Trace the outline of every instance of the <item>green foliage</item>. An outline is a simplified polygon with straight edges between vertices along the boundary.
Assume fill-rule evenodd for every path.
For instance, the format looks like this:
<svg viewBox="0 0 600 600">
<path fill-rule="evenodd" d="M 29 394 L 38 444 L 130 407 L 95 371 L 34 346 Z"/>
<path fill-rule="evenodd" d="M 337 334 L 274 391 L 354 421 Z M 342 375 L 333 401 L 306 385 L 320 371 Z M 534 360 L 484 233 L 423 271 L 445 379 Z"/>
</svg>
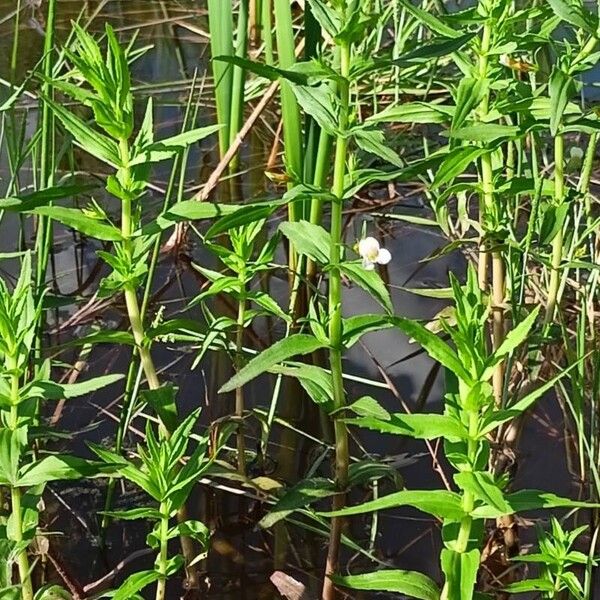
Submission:
<svg viewBox="0 0 600 600">
<path fill-rule="evenodd" d="M 515 594 L 531 592 L 542 592 L 542 598 L 554 598 L 564 590 L 568 592 L 573 599 L 584 600 L 586 596 L 584 590 L 573 569 L 579 565 L 596 564 L 596 561 L 585 554 L 573 548 L 578 537 L 586 530 L 588 526 L 581 526 L 572 531 L 565 531 L 558 520 L 552 516 L 550 521 L 551 531 L 549 532 L 538 526 L 537 528 L 539 547 L 539 552 L 526 554 L 516 557 L 516 561 L 539 565 L 539 577 L 524 580 L 507 586 L 504 590 Z"/>
<path fill-rule="evenodd" d="M 253 490 L 277 489 L 259 523 L 280 535 L 284 519 L 323 534 L 332 516 L 323 599 L 333 600 L 333 585 L 433 600 L 482 598 L 476 591 L 487 520 L 543 510 L 598 506 L 538 490 L 514 490 L 499 458 L 512 427 L 516 431 L 536 402 L 556 387 L 576 459 L 568 464 L 598 498 L 597 374 L 598 216 L 592 185 L 599 130 L 598 110 L 588 102 L 586 84 L 600 60 L 598 15 L 582 0 L 528 2 L 481 0 L 468 5 L 406 0 L 306 0 L 303 16 L 287 1 L 207 0 L 213 82 L 202 94 L 213 93 L 219 125 L 193 128 L 198 109 L 191 94 L 180 134 L 156 140 L 152 95 L 140 112 L 129 65 L 146 50 L 120 44 L 110 23 L 97 39 L 84 24 L 74 23 L 65 48 L 54 52 L 52 32 L 46 32 L 43 66 L 19 85 L 14 71 L 0 107 L 0 154 L 10 167 L 0 211 L 17 213 L 23 225 L 18 250 L 0 257 L 22 261 L 19 278 L 0 277 L 0 486 L 0 597 L 28 600 L 71 598 L 62 588 L 50 584 L 34 592 L 28 552 L 45 521 L 38 514 L 49 482 L 110 477 L 105 517 L 151 523 L 146 542 L 157 558 L 152 569 L 127 574 L 119 588 L 103 596 L 129 600 L 156 583 L 156 600 L 165 599 L 167 580 L 205 557 L 211 533 L 206 525 L 183 515 L 185 503 L 198 480 L 216 473 Z M 116 307 L 125 306 L 131 331 L 94 331 L 66 344 L 90 351 L 99 343 L 123 344 L 133 351 L 114 447 L 92 446 L 100 460 L 83 459 L 43 445 L 69 436 L 45 424 L 43 408 L 48 402 L 84 398 L 123 379 L 116 373 L 70 383 L 55 382 L 56 347 L 47 347 L 46 313 L 83 299 L 44 289 L 52 241 L 52 221 L 95 241 L 104 279 L 92 292 Z M 218 203 L 184 199 L 189 148 L 218 133 L 221 158 L 238 140 L 247 98 L 259 98 L 276 81 L 281 95 L 261 117 L 281 112 L 285 193 L 275 198 L 240 202 L 235 183 L 217 188 Z M 428 323 L 406 318 L 401 304 L 390 293 L 397 270 L 385 260 L 355 260 L 357 216 L 388 187 L 384 211 L 363 217 L 362 238 L 386 219 L 437 229 L 447 239 L 423 262 L 463 250 L 470 263 L 464 285 L 453 273 L 443 288 L 400 289 L 452 302 Z M 176 385 L 162 382 L 151 356 L 154 343 L 193 346 L 193 369 L 213 350 L 230 355 L 234 373 L 218 392 L 235 396 L 235 416 L 208 450 L 209 435 L 195 433 L 199 410 L 180 418 Z M 342 577 L 338 559 L 343 543 L 372 560 L 376 555 L 379 510 L 413 507 L 442 522 L 441 587 L 424 574 L 391 568 Z M 412 414 L 386 408 L 361 388 L 366 385 L 395 391 L 393 377 L 376 361 L 385 384 L 348 371 L 363 335 L 392 329 L 418 345 L 435 364 Z M 575 549 L 584 527 L 568 532 L 552 517 L 550 533 L 539 530 L 539 551 L 515 559 L 536 566 L 534 577 L 507 585 L 507 593 L 539 592 L 544 598 L 590 599 L 593 558 Z M 286 487 L 253 473 L 263 468 L 274 422 L 298 430 L 277 401 L 296 402 L 280 384 L 281 377 L 293 378 L 321 412 L 322 436 L 307 434 L 323 451 L 302 479 Z M 197 312 L 147 321 L 162 236 L 187 221 L 204 221 L 192 229 L 201 245 L 190 264 L 203 283 L 188 307 Z M 432 455 L 442 447 L 446 460 L 436 465 L 448 489 L 406 489 L 397 467 L 403 458 L 373 456 L 352 428 L 424 441 Z M 93 194 L 95 187 L 61 175 L 79 159 L 72 145 L 89 155 L 120 210 L 120 220 Z M 35 75 L 40 78 L 40 131 L 29 138 L 28 121 L 19 134 L 20 100 Z M 275 385 L 268 413 L 246 409 L 244 385 L 269 373 Z M 119 476 L 141 489 L 150 501 L 134 508 L 113 511 L 111 489 Z M 367 513 L 372 515 L 368 550 L 354 542 L 339 519 Z M 149 200 L 156 165 L 166 160 L 173 166 L 163 204 L 157 212 Z M 347 314 L 346 293 L 352 286 L 380 306 L 380 314 Z M 223 462 L 215 469 L 215 456 L 231 430 L 237 430 L 237 474 Z M 248 55 L 251 9 L 259 6 L 266 22 L 252 59 Z M 246 465 L 248 418 L 259 418 L 261 446 L 252 464 Z M 145 440 L 123 455 L 131 418 L 146 417 Z M 438 366 L 445 374 L 445 394 L 440 412 L 427 412 Z M 395 200 L 417 193 L 429 206 L 429 214 L 396 211 Z M 197 555 L 173 553 L 169 542 L 177 537 L 197 542 Z M 267 287 L 275 278 L 290 282 L 287 307 Z M 265 326 L 275 341 L 259 350 L 248 346 Z M 242 172 L 238 155 L 228 165 L 231 179 Z M 35 222 L 35 249 L 29 253 L 30 221 Z M 282 247 L 287 253 L 287 272 L 279 265 Z M 575 575 L 581 565 L 587 569 L 584 584 Z M 135 375 L 139 361 L 148 386 Z M 335 511 L 321 510 L 333 497 Z M 274 226 L 284 208 L 289 216 Z M 198 263 L 209 252 L 214 262 Z"/>
<path fill-rule="evenodd" d="M 446 457 L 456 471 L 454 479 L 460 493 L 437 490 L 418 491 L 402 490 L 356 506 L 329 513 L 330 516 L 344 516 L 409 505 L 442 519 L 445 525 L 458 524 L 455 537 L 445 537 L 440 563 L 446 579 L 443 594 L 445 598 L 472 598 L 480 560 L 479 539 L 474 538 L 474 532 L 482 529 L 477 522 L 485 518 L 497 517 L 527 510 L 563 506 L 575 507 L 589 505 L 537 491 L 525 490 L 508 494 L 504 490 L 505 482 L 488 469 L 490 422 L 497 422 L 496 415 L 504 413 L 495 404 L 490 383 L 494 365 L 502 358 L 516 351 L 529 336 L 537 318 L 539 310 L 534 310 L 509 332 L 494 353 L 489 353 L 485 332 L 489 309 L 478 285 L 475 271 L 469 268 L 466 285 L 462 287 L 452 274 L 450 278 L 453 295 L 453 319 L 441 318 L 440 326 L 455 348 L 415 321 L 395 317 L 391 321 L 407 335 L 419 342 L 433 359 L 439 361 L 447 370 L 448 383 L 444 414 L 389 414 L 360 416 L 346 422 L 386 433 L 429 440 L 443 437 Z M 381 571 L 358 580 L 362 589 L 366 589 L 371 580 L 375 587 L 384 581 L 390 590 L 396 584 L 399 590 L 408 583 L 403 573 Z M 513 418 L 531 404 L 515 402 L 511 406 Z M 422 591 L 416 588 L 414 597 L 421 598 Z M 350 586 L 353 579 L 341 580 Z"/>
</svg>

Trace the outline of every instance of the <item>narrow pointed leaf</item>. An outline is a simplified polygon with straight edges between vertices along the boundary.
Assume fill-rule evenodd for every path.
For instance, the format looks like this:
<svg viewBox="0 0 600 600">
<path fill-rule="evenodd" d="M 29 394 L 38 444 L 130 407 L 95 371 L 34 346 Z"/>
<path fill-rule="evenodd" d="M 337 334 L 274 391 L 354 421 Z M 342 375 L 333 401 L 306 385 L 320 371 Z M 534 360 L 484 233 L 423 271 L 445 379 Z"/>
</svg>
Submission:
<svg viewBox="0 0 600 600">
<path fill-rule="evenodd" d="M 458 520 L 465 516 L 461 502 L 461 497 L 456 493 L 445 490 L 402 490 L 362 504 L 335 511 L 319 513 L 324 516 L 345 516 L 361 514 L 403 506 L 412 506 L 424 512 L 443 519 Z"/>
<path fill-rule="evenodd" d="M 381 591 L 402 594 L 421 600 L 440 600 L 440 591 L 436 583 L 424 574 L 415 571 L 397 570 L 382 570 L 364 574 L 347 576 L 332 576 L 333 580 L 336 584 L 358 590 Z"/>
<path fill-rule="evenodd" d="M 302 334 L 296 334 L 279 341 L 262 352 L 252 360 L 235 375 L 224 385 L 220 388 L 219 393 L 223 393 L 231 391 L 266 372 L 275 365 L 295 356 L 299 356 L 311 353 L 320 348 L 324 347 L 324 344 L 312 335 Z"/>
</svg>

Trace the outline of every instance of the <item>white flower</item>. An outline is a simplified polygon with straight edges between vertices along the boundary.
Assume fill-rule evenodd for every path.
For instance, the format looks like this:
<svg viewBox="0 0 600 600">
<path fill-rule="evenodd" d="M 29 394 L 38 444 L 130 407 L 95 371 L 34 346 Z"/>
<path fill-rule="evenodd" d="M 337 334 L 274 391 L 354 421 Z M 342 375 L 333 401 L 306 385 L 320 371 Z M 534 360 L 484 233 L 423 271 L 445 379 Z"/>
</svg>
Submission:
<svg viewBox="0 0 600 600">
<path fill-rule="evenodd" d="M 376 263 L 384 265 L 389 263 L 391 259 L 391 254 L 386 248 L 381 248 L 379 243 L 374 237 L 368 237 L 359 241 L 358 248 L 358 252 L 362 259 L 363 267 L 367 270 L 373 270 Z"/>
<path fill-rule="evenodd" d="M 513 61 L 509 55 L 507 54 L 501 54 L 499 57 L 499 63 L 502 65 L 510 68 L 512 65 Z"/>
</svg>

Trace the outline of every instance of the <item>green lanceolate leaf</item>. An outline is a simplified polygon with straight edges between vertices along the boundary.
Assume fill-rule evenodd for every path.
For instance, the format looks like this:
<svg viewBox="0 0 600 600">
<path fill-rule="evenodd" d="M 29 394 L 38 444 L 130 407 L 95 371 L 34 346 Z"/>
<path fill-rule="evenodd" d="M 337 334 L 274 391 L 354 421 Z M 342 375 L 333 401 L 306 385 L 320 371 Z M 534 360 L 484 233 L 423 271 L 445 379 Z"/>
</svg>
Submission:
<svg viewBox="0 0 600 600">
<path fill-rule="evenodd" d="M 302 220 L 297 222 L 286 222 L 281 224 L 279 229 L 289 240 L 292 244 L 296 252 L 306 255 L 312 260 L 322 265 L 326 265 L 329 261 L 330 239 L 330 234 L 322 227 Z"/>
<path fill-rule="evenodd" d="M 353 412 L 363 418 L 374 419 L 378 421 L 387 421 L 391 419 L 391 415 L 373 398 L 368 396 L 363 396 L 348 406 L 347 409 Z"/>
<path fill-rule="evenodd" d="M 382 591 L 403 594 L 421 600 L 440 600 L 440 591 L 436 583 L 425 575 L 415 571 L 397 570 L 383 570 L 365 574 L 346 576 L 331 576 L 336 584 L 358 590 Z"/>
<path fill-rule="evenodd" d="M 279 521 L 283 519 L 296 510 L 304 507 L 320 499 L 334 495 L 336 491 L 335 485 L 330 480 L 323 478 L 313 478 L 302 481 L 285 493 L 282 497 L 269 512 L 259 523 L 260 527 L 265 528 L 269 528 Z"/>
<path fill-rule="evenodd" d="M 520 344 L 524 342 L 532 328 L 539 313 L 540 307 L 536 307 L 529 315 L 507 334 L 504 340 L 489 360 L 483 373 L 480 379 L 485 382 L 492 376 L 495 366 L 506 356 L 516 349 Z"/>
<path fill-rule="evenodd" d="M 157 509 L 141 507 L 143 508 L 135 508 L 126 510 L 104 511 L 100 512 L 100 514 L 123 520 L 136 520 L 141 519 L 160 520 L 162 517 L 161 513 Z"/>
<path fill-rule="evenodd" d="M 367 292 L 391 315 L 394 311 L 392 301 L 389 291 L 379 274 L 374 270 L 368 270 L 363 267 L 361 263 L 349 262 L 345 262 L 340 265 L 340 271 L 344 274 L 357 285 Z"/>
<path fill-rule="evenodd" d="M 121 374 L 113 374 L 102 376 L 85 381 L 69 384 L 63 384 L 50 381 L 40 381 L 34 382 L 26 389 L 25 394 L 29 397 L 43 398 L 51 400 L 69 399 L 89 394 L 121 380 L 124 376 Z"/>
<path fill-rule="evenodd" d="M 93 477 L 103 473 L 114 471 L 111 466 L 89 461 L 78 457 L 66 455 L 51 455 L 43 458 L 23 467 L 20 474 L 18 484 L 19 487 L 29 487 L 45 483 L 50 481 L 79 479 L 85 477 Z"/>
<path fill-rule="evenodd" d="M 449 135 L 453 138 L 461 140 L 482 143 L 488 143 L 495 142 L 499 140 L 508 140 L 513 139 L 524 133 L 519 127 L 492 123 L 483 123 L 481 124 L 465 126 L 452 131 Z"/>
<path fill-rule="evenodd" d="M 162 576 L 157 571 L 151 570 L 144 571 L 141 571 L 130 576 L 126 580 L 118 589 L 113 596 L 113 600 L 129 600 L 138 592 L 152 583 L 159 580 Z"/>
<path fill-rule="evenodd" d="M 0 209 L 4 209 L 19 212 L 27 212 L 42 206 L 46 206 L 56 200 L 67 198 L 84 193 L 96 188 L 96 186 L 88 185 L 65 185 L 63 186 L 57 186 L 25 194 L 21 194 L 17 197 L 12 197 L 0 199 Z"/>
<path fill-rule="evenodd" d="M 409 67 L 414 64 L 426 62 L 433 58 L 445 57 L 453 53 L 458 51 L 471 41 L 475 36 L 475 32 L 469 32 L 453 38 L 443 37 L 432 38 L 431 40 L 419 43 L 417 47 L 402 55 L 398 58 L 388 62 L 399 67 Z"/>
<path fill-rule="evenodd" d="M 2 485 L 7 485 L 16 486 L 19 478 L 19 465 L 22 454 L 27 446 L 27 427 L 20 427 L 14 430 L 7 428 L 0 428 L 0 481 Z"/>
<path fill-rule="evenodd" d="M 337 116 L 338 110 L 335 97 L 331 92 L 330 87 L 326 84 L 321 84 L 319 87 L 292 85 L 292 90 L 298 103 L 305 113 L 311 115 L 322 129 L 331 135 L 336 135 L 337 129 Z"/>
<path fill-rule="evenodd" d="M 337 11 L 325 0 L 308 0 L 313 14 L 320 25 L 330 36 L 335 37 L 341 29 L 341 20 Z"/>
<path fill-rule="evenodd" d="M 480 104 L 487 85 L 486 81 L 479 78 L 463 78 L 459 84 L 456 94 L 456 107 L 452 121 L 451 128 L 453 132 L 460 129 L 473 109 Z"/>
<path fill-rule="evenodd" d="M 224 385 L 220 388 L 219 393 L 229 392 L 257 377 L 279 363 L 295 356 L 299 356 L 311 353 L 320 348 L 324 347 L 324 344 L 312 335 L 302 334 L 296 334 L 279 341 L 269 348 L 265 350 L 253 359 L 235 375 Z"/>
<path fill-rule="evenodd" d="M 544 394 L 555 386 L 558 381 L 579 365 L 582 361 L 586 359 L 587 355 L 572 364 L 546 383 L 525 396 L 505 410 L 494 411 L 490 416 L 485 419 L 482 427 L 479 433 L 480 437 L 486 435 L 502 424 L 521 414 L 531 407 Z"/>
<path fill-rule="evenodd" d="M 443 519 L 459 520 L 465 516 L 462 506 L 460 494 L 445 490 L 426 490 L 420 491 L 402 490 L 362 504 L 331 512 L 318 513 L 324 516 L 348 516 L 403 506 L 412 506 L 424 512 Z"/>
<path fill-rule="evenodd" d="M 392 327 L 386 315 L 367 314 L 349 317 L 343 320 L 343 329 L 342 340 L 345 348 L 350 348 L 364 335 L 370 332 L 378 331 Z"/>
<path fill-rule="evenodd" d="M 599 504 L 573 500 L 558 496 L 552 493 L 535 490 L 520 490 L 520 491 L 508 494 L 504 497 L 509 510 L 500 510 L 488 505 L 475 508 L 472 514 L 475 518 L 495 518 L 504 514 L 512 514 L 530 510 L 562 508 L 598 508 Z"/>
<path fill-rule="evenodd" d="M 115 226 L 86 215 L 83 211 L 75 208 L 70 208 L 59 206 L 43 206 L 30 211 L 35 214 L 47 216 L 84 234 L 99 240 L 108 241 L 119 241 L 123 239 L 120 230 Z"/>
<path fill-rule="evenodd" d="M 309 396 L 316 404 L 325 405 L 333 400 L 333 389 L 331 376 L 330 372 L 322 368 L 313 365 L 294 363 L 290 363 L 285 365 L 276 365 L 270 368 L 269 372 L 295 378 L 299 381 L 302 386 Z"/>
<path fill-rule="evenodd" d="M 159 417 L 162 423 L 168 431 L 172 433 L 177 428 L 178 420 L 176 401 L 176 389 L 170 382 L 156 389 L 150 390 L 145 390 L 142 394 L 143 398 L 153 409 Z"/>
<path fill-rule="evenodd" d="M 358 146 L 364 151 L 379 157 L 384 161 L 389 163 L 399 168 L 403 168 L 404 162 L 396 152 L 386 143 L 384 134 L 381 130 L 375 129 L 368 129 L 363 127 L 354 130 L 354 138 Z"/>
<path fill-rule="evenodd" d="M 415 102 L 410 102 L 398 105 L 392 105 L 387 107 L 382 111 L 371 116 L 366 119 L 366 123 L 446 123 L 452 118 L 455 108 L 449 105 L 440 105 L 435 103 Z"/>
<path fill-rule="evenodd" d="M 550 126 L 550 131 L 552 136 L 556 136 L 562 121 L 563 115 L 573 90 L 574 83 L 572 77 L 557 67 L 554 67 L 551 74 L 549 84 L 549 90 L 551 103 Z"/>
<path fill-rule="evenodd" d="M 399 317 L 392 317 L 391 321 L 408 336 L 416 341 L 423 346 L 431 358 L 437 361 L 461 379 L 468 382 L 472 380 L 471 376 L 464 368 L 462 363 L 452 348 L 441 340 L 441 339 L 418 322 Z"/>
<path fill-rule="evenodd" d="M 234 228 L 240 227 L 266 219 L 279 207 L 279 203 L 274 202 L 269 204 L 249 205 L 243 206 L 233 213 L 220 218 L 210 226 L 206 233 L 206 238 L 210 239 Z"/>
<path fill-rule="evenodd" d="M 587 32 L 592 35 L 596 35 L 597 20 L 589 11 L 585 10 L 582 4 L 579 0 L 548 0 L 548 3 L 554 12 L 562 19 L 568 23 Z"/>
<path fill-rule="evenodd" d="M 112 140 L 99 132 L 92 129 L 83 121 L 67 110 L 58 104 L 51 100 L 46 98 L 45 101 L 67 130 L 73 137 L 74 142 L 84 150 L 101 161 L 106 163 L 113 167 L 120 166 L 119 150 L 117 144 Z"/>
<path fill-rule="evenodd" d="M 503 590 L 512 594 L 517 594 L 531 592 L 554 592 L 555 590 L 553 582 L 543 579 L 535 578 L 537 579 L 529 579 L 513 583 L 503 588 Z"/>
<path fill-rule="evenodd" d="M 396 413 L 384 420 L 372 417 L 367 417 L 347 419 L 348 423 L 380 432 L 428 440 L 442 438 L 453 440 L 466 439 L 467 431 L 460 421 L 448 415 L 430 414 L 406 414 Z"/>
<path fill-rule="evenodd" d="M 153 233 L 172 226 L 175 223 L 186 221 L 192 221 L 219 218 L 234 213 L 241 208 L 241 205 L 235 205 L 217 204 L 209 202 L 203 202 L 195 200 L 185 200 L 174 205 L 167 211 L 159 216 L 154 223 L 146 227 L 142 231 L 142 235 Z"/>
<path fill-rule="evenodd" d="M 409 0 L 399 0 L 403 7 L 431 30 L 447 38 L 455 38 L 461 35 L 462 32 L 449 26 L 444 23 L 430 12 L 422 9 L 418 7 Z"/>
<path fill-rule="evenodd" d="M 249 71 L 261 77 L 274 81 L 281 77 L 293 83 L 300 85 L 308 85 L 308 77 L 300 72 L 291 70 L 287 70 L 279 68 L 259 62 L 250 60 L 239 56 L 216 56 L 213 60 L 232 64 Z"/>
<path fill-rule="evenodd" d="M 456 177 L 464 173 L 470 165 L 475 163 L 487 150 L 477 147 L 466 146 L 452 150 L 443 160 L 435 176 L 432 187 L 437 188 L 448 183 L 453 181 Z"/>
<path fill-rule="evenodd" d="M 141 148 L 137 149 L 136 154 L 129 162 L 129 167 L 141 164 L 158 162 L 169 159 L 177 152 L 209 136 L 221 129 L 220 124 L 191 130 L 176 135 L 147 145 Z"/>
<path fill-rule="evenodd" d="M 57 585 L 47 585 L 39 589 L 34 596 L 34 600 L 72 600 L 72 595 L 68 591 L 61 587 Z M 0 597 L 5 598 L 2 595 L 2 590 L 0 590 Z"/>
<path fill-rule="evenodd" d="M 497 509 L 502 514 L 509 514 L 510 507 L 504 498 L 503 494 L 489 473 L 479 471 L 473 472 L 469 471 L 466 471 L 455 474 L 454 478 L 456 482 L 461 488 L 474 494 L 477 499 Z"/>
</svg>

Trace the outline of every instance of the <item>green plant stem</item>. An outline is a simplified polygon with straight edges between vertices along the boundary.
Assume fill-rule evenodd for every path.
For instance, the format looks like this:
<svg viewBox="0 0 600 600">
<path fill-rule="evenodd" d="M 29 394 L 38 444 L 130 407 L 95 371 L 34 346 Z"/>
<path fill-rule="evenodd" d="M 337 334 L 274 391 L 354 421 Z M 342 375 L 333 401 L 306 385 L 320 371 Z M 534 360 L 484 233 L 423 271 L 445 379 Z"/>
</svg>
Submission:
<svg viewBox="0 0 600 600">
<path fill-rule="evenodd" d="M 30 567 L 26 549 L 22 549 L 17 558 L 19 574 L 21 585 L 21 590 L 22 600 L 33 600 L 34 596 L 30 573 Z M 15 487 L 11 489 L 12 512 L 14 519 L 15 530 L 14 537 L 14 541 L 18 544 L 23 541 L 23 530 L 21 499 L 21 490 Z"/>
<path fill-rule="evenodd" d="M 157 562 L 157 569 L 161 576 L 157 583 L 155 600 L 165 600 L 166 591 L 168 556 L 168 540 L 169 520 L 167 503 L 163 502 L 160 506 L 160 512 L 162 516 L 160 522 L 160 528 L 159 532 L 160 544 L 159 554 Z"/>
<path fill-rule="evenodd" d="M 560 266 L 562 261 L 564 249 L 564 232 L 562 226 L 552 241 L 551 270 L 546 309 L 544 319 L 544 327 L 548 327 L 554 318 L 560 294 Z M 561 133 L 557 133 L 554 142 L 554 157 L 555 161 L 554 180 L 554 196 L 555 206 L 561 206 L 565 199 L 564 154 L 564 139 Z M 578 64 L 586 59 L 595 49 L 598 41 L 596 37 L 591 36 L 570 65 L 570 72 L 572 72 Z"/>
<path fill-rule="evenodd" d="M 280 84 L 280 92 L 286 167 L 291 177 L 290 188 L 303 177 L 303 144 L 302 123 L 299 106 L 292 88 L 289 82 L 282 80 Z M 286 69 L 292 68 L 296 61 L 291 3 L 287 0 L 274 0 L 275 28 L 279 68 Z M 290 289 L 295 285 L 295 280 L 299 275 L 298 255 L 290 243 L 289 258 Z M 288 218 L 290 222 L 297 222 L 302 216 L 301 207 L 298 202 L 290 202 L 288 206 Z"/>
<path fill-rule="evenodd" d="M 345 406 L 345 396 L 342 365 L 342 303 L 340 261 L 342 236 L 344 179 L 346 171 L 347 138 L 345 134 L 348 124 L 350 103 L 348 78 L 351 58 L 351 47 L 347 44 L 342 44 L 340 56 L 340 73 L 342 78 L 339 83 L 339 97 L 340 101 L 339 126 L 340 133 L 337 137 L 336 144 L 332 192 L 334 197 L 332 201 L 330 234 L 331 238 L 329 273 L 329 320 L 330 364 L 333 388 L 333 402 L 336 413 L 334 420 L 335 446 L 335 483 L 337 491 L 333 501 L 333 510 L 344 508 L 346 501 L 345 493 L 348 483 L 349 450 L 347 425 L 339 417 L 339 410 Z M 343 521 L 340 517 L 333 517 L 331 528 L 322 598 L 326 600 L 331 600 L 335 595 L 335 589 L 332 581 L 328 576 L 337 571 Z"/>
<path fill-rule="evenodd" d="M 124 293 L 129 320 L 141 363 L 149 388 L 153 390 L 160 388 L 160 381 L 149 348 L 146 344 L 143 325 L 136 290 L 132 285 L 126 285 Z M 128 255 L 129 260 L 133 261 L 131 238 L 133 232 L 132 211 L 131 201 L 127 199 L 122 199 L 121 204 L 122 208 L 121 215 L 121 231 L 123 239 L 124 250 Z M 129 145 L 127 139 L 123 138 L 119 140 L 120 158 L 125 172 L 124 174 L 125 186 L 129 183 L 131 175 L 129 167 Z M 194 558 L 195 554 L 193 542 L 189 537 L 180 536 L 182 552 L 188 565 Z M 198 583 L 198 574 L 196 569 L 187 569 L 190 586 L 197 587 Z M 177 517 L 179 522 L 187 521 L 187 511 L 185 505 L 178 510 Z M 164 424 L 159 420 L 160 433 L 168 439 L 170 434 Z"/>
<path fill-rule="evenodd" d="M 481 289 L 487 288 L 488 254 L 485 240 L 483 234 L 485 222 L 485 218 L 493 204 L 493 174 L 491 160 L 489 153 L 482 155 L 481 163 L 482 202 L 480 208 L 480 214 L 479 218 L 482 238 L 480 244 L 478 271 L 479 285 Z M 488 20 L 483 28 L 478 68 L 479 76 L 482 81 L 487 78 L 488 62 L 488 54 L 491 42 L 491 25 Z M 486 91 L 480 105 L 480 117 L 485 117 L 489 110 L 489 92 Z"/>
<path fill-rule="evenodd" d="M 464 553 L 468 551 L 469 542 L 471 534 L 473 519 L 470 515 L 474 508 L 475 498 L 472 492 L 465 490 L 462 497 L 462 506 L 465 516 L 461 519 L 458 536 L 456 540 L 455 549 L 457 553 Z M 467 452 L 470 469 L 473 470 L 478 452 L 478 443 L 476 439 L 477 432 L 479 428 L 479 414 L 474 411 L 469 411 L 469 435 L 468 448 Z M 449 596 L 450 586 L 450 582 L 446 580 L 439 600 L 458 600 Z M 454 582 L 453 588 L 456 589 L 456 582 Z"/>
<path fill-rule="evenodd" d="M 238 386 L 235 391 L 235 406 L 236 416 L 239 421 L 238 427 L 237 438 L 238 470 L 241 475 L 245 475 L 246 471 L 245 448 L 243 419 L 245 406 L 243 386 Z M 242 296 L 239 301 L 238 306 L 238 312 L 236 338 L 236 370 L 239 371 L 242 367 L 244 332 L 244 327 L 246 315 L 246 301 L 243 296 L 245 288 L 245 275 L 240 274 L 240 283 L 242 287 Z"/>
<path fill-rule="evenodd" d="M 230 65 L 221 61 L 212 61 L 212 67 L 215 90 L 215 97 L 217 113 L 217 122 L 223 126 L 218 132 L 220 156 L 222 159 L 229 147 L 230 131 L 231 101 L 233 73 Z M 210 40 L 211 46 L 211 56 L 234 56 L 233 39 L 233 3 L 220 0 L 208 0 L 208 17 L 211 36 Z"/>
<path fill-rule="evenodd" d="M 40 166 L 40 187 L 44 189 L 53 185 L 55 169 L 53 168 L 54 154 L 54 117 L 48 102 L 41 101 L 40 113 L 41 117 Z M 39 215 L 37 224 L 36 239 L 36 248 L 38 259 L 36 265 L 36 286 L 40 289 L 45 280 L 49 256 L 52 250 L 52 238 L 53 230 L 51 218 Z M 52 70 L 54 63 L 53 51 L 55 31 L 56 7 L 56 0 L 49 0 L 48 5 L 44 43 L 44 53 L 43 70 L 45 79 L 42 85 L 42 95 L 53 99 L 53 88 L 50 82 L 52 77 Z"/>
<path fill-rule="evenodd" d="M 241 123 L 243 115 L 244 97 L 244 86 L 245 70 L 237 66 L 233 66 L 233 71 L 231 97 L 231 109 L 229 123 L 229 139 L 228 146 L 232 146 L 241 127 Z M 249 0 L 241 0 L 239 4 L 238 12 L 235 55 L 241 58 L 245 58 L 247 54 L 249 14 Z M 239 163 L 239 154 L 236 154 L 229 166 L 230 172 L 237 170 Z"/>
<path fill-rule="evenodd" d="M 561 227 L 552 241 L 552 252 L 550 281 L 548 289 L 548 296 L 544 321 L 544 326 L 548 326 L 552 322 L 555 313 L 558 296 L 560 281 L 560 264 L 562 260 L 564 239 L 563 228 Z M 554 157 L 555 161 L 554 182 L 555 189 L 554 194 L 555 205 L 560 206 L 564 200 L 564 194 L 565 190 L 564 181 L 564 140 L 562 135 L 558 134 L 555 138 L 554 143 Z"/>
<path fill-rule="evenodd" d="M 21 589 L 22 600 L 33 600 L 34 597 L 31 579 L 30 566 L 26 548 L 24 548 L 17 554 L 17 560 Z M 11 399 L 10 422 L 10 428 L 13 432 L 18 428 L 19 381 L 19 376 L 17 372 L 18 366 L 15 358 L 9 360 L 12 373 L 11 378 Z M 14 520 L 14 534 L 13 539 L 18 544 L 23 543 L 23 528 L 21 498 L 21 490 L 17 487 L 10 487 L 12 513 Z"/>
<path fill-rule="evenodd" d="M 500 250 L 494 248 L 490 252 L 489 243 L 482 237 L 480 248 L 478 272 L 479 286 L 484 291 L 487 287 L 488 270 L 490 253 L 492 258 L 492 342 L 494 350 L 500 346 L 504 338 L 504 328 L 505 274 L 504 259 Z M 481 158 L 481 172 L 482 202 L 480 208 L 480 227 L 483 235 L 486 219 L 495 212 L 495 207 L 492 158 L 490 152 L 486 152 Z M 488 74 L 488 57 L 492 40 L 492 22 L 488 19 L 483 28 L 478 69 L 480 79 L 484 82 Z M 505 365 L 504 361 L 500 361 L 495 368 L 492 381 L 495 401 L 499 407 L 502 403 Z M 484 95 L 479 108 L 479 116 L 482 121 L 488 116 L 490 95 L 488 90 Z"/>
<path fill-rule="evenodd" d="M 262 36 L 264 43 L 264 48 L 265 64 L 272 65 L 274 61 L 273 46 L 272 17 L 272 13 L 273 9 L 272 4 L 272 0 L 262 0 L 261 7 L 261 22 Z"/>
</svg>

